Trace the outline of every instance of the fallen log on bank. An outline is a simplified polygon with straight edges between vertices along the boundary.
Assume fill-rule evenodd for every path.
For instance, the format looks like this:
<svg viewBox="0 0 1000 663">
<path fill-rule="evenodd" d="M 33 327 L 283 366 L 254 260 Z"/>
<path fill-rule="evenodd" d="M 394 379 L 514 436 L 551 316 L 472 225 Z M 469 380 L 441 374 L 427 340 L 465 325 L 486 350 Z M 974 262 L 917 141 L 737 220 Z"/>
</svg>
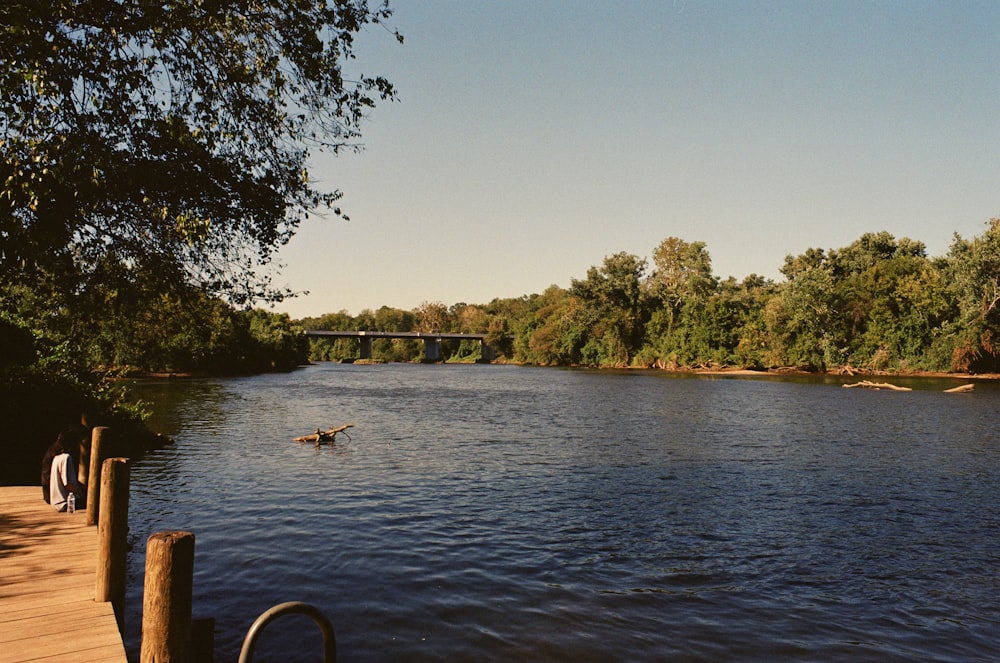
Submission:
<svg viewBox="0 0 1000 663">
<path fill-rule="evenodd" d="M 960 386 L 944 390 L 944 393 L 968 393 L 973 391 L 976 385 L 972 384 L 966 384 Z"/>
<path fill-rule="evenodd" d="M 298 442 L 312 442 L 318 445 L 326 442 L 333 443 L 338 433 L 342 433 L 350 440 L 350 435 L 345 431 L 349 428 L 353 427 L 353 424 L 346 424 L 338 427 L 334 427 L 324 431 L 317 428 L 315 433 L 294 438 L 293 441 Z"/>
<path fill-rule="evenodd" d="M 865 388 L 877 390 L 886 389 L 886 390 L 906 392 L 913 390 L 911 388 L 903 387 L 887 383 L 878 383 L 865 380 L 859 382 L 841 385 L 845 388 Z"/>
</svg>

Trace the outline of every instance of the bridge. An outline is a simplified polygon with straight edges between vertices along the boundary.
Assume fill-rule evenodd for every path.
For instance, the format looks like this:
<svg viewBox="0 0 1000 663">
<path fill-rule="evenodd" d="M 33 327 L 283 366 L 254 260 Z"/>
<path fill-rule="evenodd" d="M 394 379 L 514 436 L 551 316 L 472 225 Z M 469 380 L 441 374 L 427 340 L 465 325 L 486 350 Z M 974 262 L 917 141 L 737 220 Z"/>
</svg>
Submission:
<svg viewBox="0 0 1000 663">
<path fill-rule="evenodd" d="M 402 332 L 368 331 L 363 330 L 355 331 L 308 330 L 303 333 L 306 337 L 322 338 L 356 338 L 360 340 L 360 356 L 362 360 L 372 358 L 372 339 L 411 339 L 422 340 L 424 344 L 424 360 L 428 362 L 440 361 L 440 342 L 447 340 L 475 340 L 481 343 L 481 362 L 488 363 L 494 361 L 496 357 L 495 351 L 485 343 L 486 334 L 461 333 L 423 332 Z"/>
</svg>

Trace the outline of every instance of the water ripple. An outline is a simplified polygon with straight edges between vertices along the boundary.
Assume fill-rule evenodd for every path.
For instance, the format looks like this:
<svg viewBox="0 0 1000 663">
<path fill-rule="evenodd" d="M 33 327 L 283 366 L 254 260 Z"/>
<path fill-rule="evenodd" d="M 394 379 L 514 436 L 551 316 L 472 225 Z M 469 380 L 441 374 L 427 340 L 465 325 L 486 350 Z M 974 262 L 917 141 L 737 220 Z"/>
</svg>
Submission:
<svg viewBox="0 0 1000 663">
<path fill-rule="evenodd" d="M 989 660 L 1000 647 L 1000 582 L 994 572 L 998 563 L 1000 440 L 993 422 L 1000 393 L 989 385 L 963 400 L 933 392 L 859 394 L 824 382 L 673 378 L 658 374 L 552 370 L 497 366 L 318 366 L 286 375 L 136 385 L 156 407 L 155 425 L 177 436 L 177 444 L 134 464 L 127 636 L 132 657 L 137 653 L 144 539 L 155 530 L 186 529 L 196 532 L 195 614 L 217 619 L 217 660 L 234 660 L 248 624 L 265 608 L 288 599 L 313 602 L 335 621 L 341 660 L 852 660 Z M 268 632 L 256 660 L 310 660 L 319 647 L 308 623 L 291 622 Z M 321 448 L 288 440 L 317 427 L 350 422 L 352 437 Z"/>
</svg>

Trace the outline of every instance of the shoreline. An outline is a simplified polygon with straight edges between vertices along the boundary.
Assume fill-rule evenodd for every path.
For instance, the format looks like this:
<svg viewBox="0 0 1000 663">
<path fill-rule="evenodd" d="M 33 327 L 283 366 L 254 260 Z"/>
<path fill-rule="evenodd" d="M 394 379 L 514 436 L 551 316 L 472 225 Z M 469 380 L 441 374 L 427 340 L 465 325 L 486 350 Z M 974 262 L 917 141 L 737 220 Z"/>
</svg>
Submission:
<svg viewBox="0 0 1000 663">
<path fill-rule="evenodd" d="M 856 370 L 848 373 L 841 370 L 831 370 L 820 372 L 809 371 L 794 369 L 776 369 L 758 370 L 720 367 L 714 368 L 648 369 L 683 374 L 743 376 L 747 377 L 816 376 L 823 376 L 849 379 L 856 378 L 860 379 L 865 378 L 940 379 L 990 381 L 1000 381 L 1000 374 L 996 373 L 981 374 L 926 371 L 891 372 L 887 371 L 866 371 Z"/>
<path fill-rule="evenodd" d="M 586 368 L 590 370 L 623 370 L 652 371 L 682 375 L 751 377 L 821 376 L 847 379 L 859 378 L 942 379 L 974 381 L 1000 381 L 1000 373 L 955 373 L 936 371 L 908 371 L 902 372 L 834 369 L 826 371 L 812 371 L 790 368 L 767 369 L 761 370 L 730 367 L 679 367 L 675 368 L 643 367 L 609 367 L 549 366 L 553 368 Z M 161 380 L 203 378 L 216 378 L 235 377 L 228 374 L 218 374 L 178 372 L 133 372 L 122 377 L 126 379 L 142 379 Z M 448 362 L 449 365 L 460 365 L 466 362 Z M 323 362 L 311 362 L 305 366 Z M 501 364 L 509 362 L 496 362 Z M 519 364 L 527 366 L 532 364 Z"/>
</svg>

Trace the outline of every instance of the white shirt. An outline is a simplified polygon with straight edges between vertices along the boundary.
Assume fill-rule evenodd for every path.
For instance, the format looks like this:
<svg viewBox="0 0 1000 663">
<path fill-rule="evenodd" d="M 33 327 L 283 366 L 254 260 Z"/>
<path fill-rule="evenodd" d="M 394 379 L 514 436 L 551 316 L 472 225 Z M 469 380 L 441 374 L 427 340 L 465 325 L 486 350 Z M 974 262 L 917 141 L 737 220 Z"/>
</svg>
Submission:
<svg viewBox="0 0 1000 663">
<path fill-rule="evenodd" d="M 50 478 L 50 500 L 52 507 L 58 511 L 65 511 L 67 502 L 67 497 L 70 492 L 69 485 L 76 484 L 76 471 L 70 454 L 64 452 L 53 459 Z"/>
</svg>

